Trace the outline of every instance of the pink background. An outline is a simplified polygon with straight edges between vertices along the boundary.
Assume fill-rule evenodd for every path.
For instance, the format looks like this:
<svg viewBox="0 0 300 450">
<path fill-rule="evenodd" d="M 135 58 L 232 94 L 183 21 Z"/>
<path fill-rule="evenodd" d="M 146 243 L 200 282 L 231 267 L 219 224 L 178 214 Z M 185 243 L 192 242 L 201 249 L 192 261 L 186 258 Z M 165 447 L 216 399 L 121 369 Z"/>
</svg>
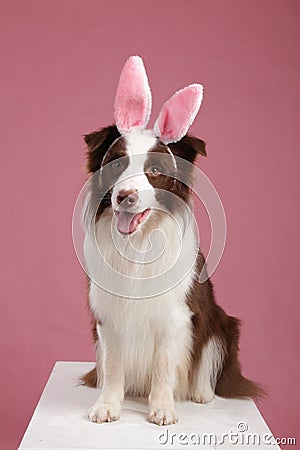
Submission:
<svg viewBox="0 0 300 450">
<path fill-rule="evenodd" d="M 193 133 L 207 141 L 208 158 L 200 166 L 213 182 L 222 198 L 228 220 L 228 238 L 224 256 L 213 278 L 219 303 L 230 313 L 243 319 L 240 355 L 245 375 L 265 383 L 270 397 L 258 403 L 262 413 L 276 436 L 295 436 L 297 430 L 299 367 L 299 139 L 299 2 L 295 0 L 163 1 L 123 1 L 27 0 L 2 3 L 0 22 L 2 54 L 1 67 L 1 256 L 1 312 L 0 316 L 1 380 L 1 450 L 17 447 L 55 360 L 92 360 L 94 356 L 90 335 L 86 299 L 85 278 L 74 252 L 71 233 L 71 220 L 74 203 L 85 178 L 83 133 L 112 122 L 113 100 L 121 67 L 130 54 L 139 54 L 144 58 L 154 96 L 152 123 L 164 100 L 180 87 L 195 81 L 205 84 L 205 99 L 201 113 L 192 128 Z"/>
</svg>

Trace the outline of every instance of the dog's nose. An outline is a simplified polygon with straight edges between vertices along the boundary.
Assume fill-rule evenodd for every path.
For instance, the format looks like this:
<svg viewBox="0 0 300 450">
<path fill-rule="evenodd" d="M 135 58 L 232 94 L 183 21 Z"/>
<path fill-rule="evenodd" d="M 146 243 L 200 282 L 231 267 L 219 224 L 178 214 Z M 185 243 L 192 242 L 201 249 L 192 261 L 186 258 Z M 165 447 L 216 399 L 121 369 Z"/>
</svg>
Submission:
<svg viewBox="0 0 300 450">
<path fill-rule="evenodd" d="M 132 190 L 134 189 L 127 190 L 123 189 L 121 190 L 120 190 L 117 196 L 117 203 L 120 204 L 121 204 L 127 207 L 132 207 L 137 204 L 138 200 L 138 197 L 137 190 Z"/>
</svg>

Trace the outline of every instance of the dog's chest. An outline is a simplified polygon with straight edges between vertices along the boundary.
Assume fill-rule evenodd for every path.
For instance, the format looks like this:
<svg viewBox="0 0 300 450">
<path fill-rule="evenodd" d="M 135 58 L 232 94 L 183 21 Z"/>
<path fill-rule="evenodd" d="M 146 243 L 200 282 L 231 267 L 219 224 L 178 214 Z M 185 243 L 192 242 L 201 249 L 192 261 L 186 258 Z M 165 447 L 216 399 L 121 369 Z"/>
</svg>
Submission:
<svg viewBox="0 0 300 450">
<path fill-rule="evenodd" d="M 160 296 L 167 292 L 171 292 L 178 299 L 185 297 L 190 285 L 198 250 L 197 242 L 192 224 L 186 229 L 183 236 L 177 221 L 165 214 L 158 227 L 154 221 L 149 220 L 144 227 L 148 227 L 147 233 L 124 237 L 114 233 L 114 229 L 111 215 L 109 214 L 102 216 L 96 225 L 95 236 L 86 235 L 84 249 L 87 271 L 91 280 L 105 291 L 110 293 L 114 296 L 132 299 L 145 299 Z"/>
<path fill-rule="evenodd" d="M 178 256 L 178 248 L 174 245 L 166 246 L 164 253 L 148 264 L 134 262 L 125 254 L 127 247 L 116 248 L 115 243 L 109 238 L 110 222 L 103 220 L 98 228 L 98 241 L 101 240 L 100 250 L 103 258 L 97 259 L 97 251 L 93 243 L 86 239 L 85 254 L 89 272 L 96 275 L 100 272 L 103 280 L 110 278 L 112 289 L 104 289 L 92 282 L 90 286 L 89 302 L 96 318 L 111 330 L 111 339 L 117 339 L 118 345 L 119 357 L 123 359 L 125 372 L 125 384 L 127 393 L 134 395 L 149 395 L 153 362 L 156 347 L 164 337 L 173 342 L 173 352 L 180 367 L 187 367 L 192 344 L 191 317 L 191 312 L 186 303 L 186 298 L 193 279 L 193 268 L 183 277 L 184 263 L 179 260 L 174 271 L 169 270 Z M 187 237 L 181 248 L 180 256 L 186 259 L 196 252 L 196 247 L 193 233 L 186 233 Z M 158 289 L 164 284 L 170 289 L 164 289 L 156 295 L 147 297 L 144 285 L 148 279 L 148 289 Z M 170 224 L 166 223 L 167 230 L 166 234 L 172 245 L 176 236 Z M 118 291 L 126 292 L 126 297 L 117 296 Z M 122 282 L 118 285 L 118 274 L 122 272 Z M 138 258 L 144 249 L 140 245 Z M 99 330 L 101 342 L 101 326 Z M 157 275 L 161 277 L 159 283 Z"/>
<path fill-rule="evenodd" d="M 99 293 L 95 285 L 91 285 L 90 299 L 93 304 L 93 308 L 97 315 L 105 326 L 109 327 L 111 339 L 115 341 L 118 347 L 118 358 L 122 359 L 124 363 L 125 386 L 126 394 L 134 396 L 148 396 L 150 391 L 155 351 L 162 339 L 166 338 L 172 342 L 171 348 L 173 348 L 172 355 L 176 360 L 179 367 L 185 367 L 187 372 L 192 345 L 191 312 L 179 296 L 179 288 L 173 292 L 153 299 L 133 300 L 117 298 L 107 293 Z M 101 343 L 101 326 L 98 327 L 99 337 Z"/>
</svg>

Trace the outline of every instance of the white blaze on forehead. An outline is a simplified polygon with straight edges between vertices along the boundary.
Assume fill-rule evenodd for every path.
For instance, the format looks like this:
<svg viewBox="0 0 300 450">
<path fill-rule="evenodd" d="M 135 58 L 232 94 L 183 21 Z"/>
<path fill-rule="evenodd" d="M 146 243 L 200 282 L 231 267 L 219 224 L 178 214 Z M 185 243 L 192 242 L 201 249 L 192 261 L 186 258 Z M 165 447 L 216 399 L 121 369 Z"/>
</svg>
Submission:
<svg viewBox="0 0 300 450">
<path fill-rule="evenodd" d="M 146 159 L 146 153 L 156 144 L 157 140 L 152 130 L 145 130 L 138 128 L 133 128 L 128 133 L 124 134 L 125 142 L 126 140 L 126 149 L 129 156 L 144 154 Z"/>
<path fill-rule="evenodd" d="M 148 151 L 156 145 L 157 139 L 151 130 L 145 130 L 137 128 L 134 128 L 124 135 L 125 142 L 126 148 L 126 152 L 129 157 L 129 165 L 123 173 L 121 177 L 123 179 L 131 176 L 145 179 L 137 181 L 140 186 L 141 182 L 143 186 L 151 186 L 144 172 L 144 167 L 146 159 L 147 159 Z"/>
<path fill-rule="evenodd" d="M 158 141 L 158 140 L 153 130 L 144 130 L 140 128 L 136 127 L 136 128 L 132 129 L 127 133 L 124 136 L 126 144 L 126 151 L 129 156 L 140 155 L 144 155 L 144 158 L 140 157 L 135 159 L 140 162 L 141 161 L 144 163 L 147 157 L 147 152 L 153 148 Z M 165 148 L 173 160 L 174 168 L 177 168 L 176 160 L 173 154 L 167 145 Z"/>
<path fill-rule="evenodd" d="M 154 188 L 149 182 L 144 170 L 145 161 L 146 161 L 149 150 L 155 146 L 157 139 L 151 130 L 144 130 L 139 128 L 135 128 L 123 134 L 125 140 L 126 152 L 129 157 L 129 165 L 120 176 L 113 190 L 112 199 L 113 208 L 117 208 L 117 196 L 119 191 L 124 190 L 136 190 L 139 194 L 139 201 L 135 209 L 142 210 L 156 205 Z"/>
</svg>

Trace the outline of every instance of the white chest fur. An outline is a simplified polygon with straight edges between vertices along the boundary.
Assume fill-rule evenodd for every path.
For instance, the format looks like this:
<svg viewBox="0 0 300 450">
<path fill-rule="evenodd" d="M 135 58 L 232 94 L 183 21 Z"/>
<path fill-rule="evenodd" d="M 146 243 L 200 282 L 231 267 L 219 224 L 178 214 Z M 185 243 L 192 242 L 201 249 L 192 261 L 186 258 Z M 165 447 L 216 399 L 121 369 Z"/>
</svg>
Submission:
<svg viewBox="0 0 300 450">
<path fill-rule="evenodd" d="M 95 246 L 95 242 L 87 234 L 85 242 L 85 256 L 88 273 L 95 282 L 91 282 L 89 298 L 91 308 L 100 323 L 108 328 L 112 339 L 117 340 L 119 357 L 124 361 L 125 389 L 129 394 L 148 395 L 150 388 L 153 357 L 156 346 L 162 338 L 167 338 L 172 344 L 172 357 L 176 360 L 177 376 L 174 382 L 176 396 L 185 398 L 188 384 L 187 375 L 192 344 L 191 321 L 191 312 L 186 304 L 186 297 L 193 279 L 193 265 L 197 252 L 197 241 L 191 225 L 187 227 L 183 236 L 174 220 L 167 216 L 159 220 L 159 230 L 164 236 L 164 246 L 161 239 L 152 237 L 151 246 L 148 239 L 141 239 L 136 232 L 132 237 L 130 246 L 127 237 L 117 236 L 112 240 L 112 217 L 109 212 L 101 217 L 96 226 L 96 238 L 100 251 Z M 150 237 L 157 226 L 157 218 L 149 219 L 147 225 Z M 109 280 L 104 290 L 101 283 Z M 98 330 L 101 345 L 101 325 Z"/>
</svg>

